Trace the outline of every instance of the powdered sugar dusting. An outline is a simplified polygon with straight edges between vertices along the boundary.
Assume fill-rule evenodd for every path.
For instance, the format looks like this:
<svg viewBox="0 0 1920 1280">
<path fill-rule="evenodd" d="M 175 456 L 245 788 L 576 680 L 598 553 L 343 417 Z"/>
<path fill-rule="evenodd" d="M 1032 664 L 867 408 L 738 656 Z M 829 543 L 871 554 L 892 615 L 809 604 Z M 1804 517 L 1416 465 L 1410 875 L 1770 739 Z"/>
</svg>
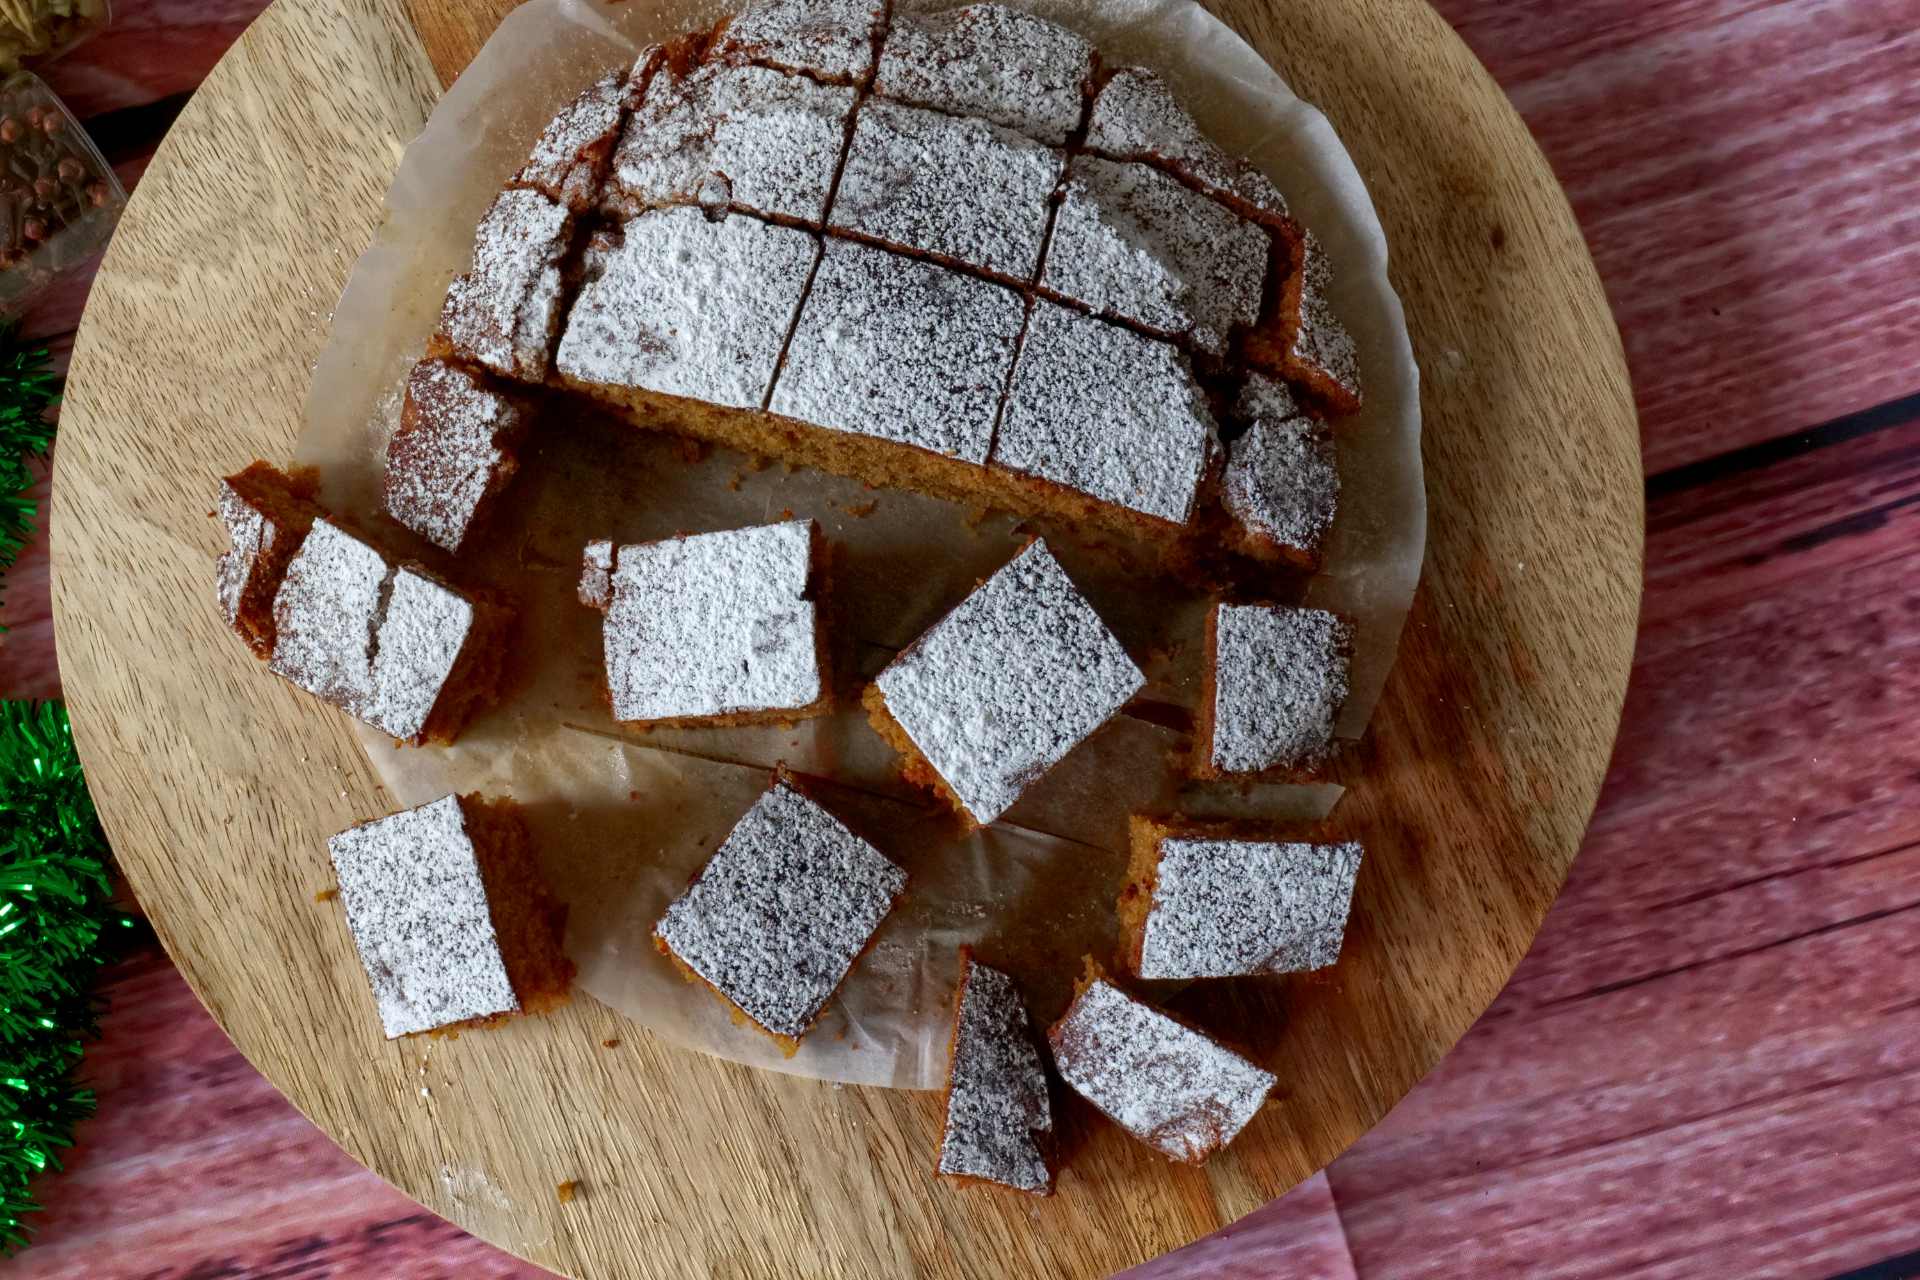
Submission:
<svg viewBox="0 0 1920 1280">
<path fill-rule="evenodd" d="M 1230 443 L 1220 489 L 1225 509 L 1251 536 L 1314 555 L 1334 520 L 1340 487 L 1332 433 L 1301 410 L 1284 384 L 1257 374 L 1252 376 L 1241 396 L 1237 412 L 1249 424 L 1244 434 Z"/>
<path fill-rule="evenodd" d="M 711 222 L 699 209 L 683 207 L 646 213 L 626 223 L 622 240 L 598 237 L 588 260 L 588 277 L 569 316 L 556 361 L 562 375 L 582 383 L 639 388 L 698 399 L 737 408 L 761 407 L 817 253 L 814 239 L 802 232 L 735 215 Z"/>
<path fill-rule="evenodd" d="M 395 572 L 384 616 L 380 619 L 369 700 L 357 715 L 367 723 L 397 739 L 410 740 L 420 737 L 476 622 L 474 605 L 458 592 L 408 567 Z"/>
<path fill-rule="evenodd" d="M 840 984 L 905 887 L 906 874 L 817 803 L 783 780 L 777 780 L 738 823 L 691 886 L 670 905 L 655 931 L 672 953 L 766 1030 L 795 1039 L 803 1035 Z"/>
<path fill-rule="evenodd" d="M 390 568 L 379 552 L 326 518 L 316 518 L 298 554 L 291 561 L 273 604 L 278 641 L 269 668 L 302 688 L 358 717 L 371 691 L 374 635 Z"/>
<path fill-rule="evenodd" d="M 465 369 L 442 360 L 422 360 L 409 375 L 401 422 L 388 445 L 384 486 L 384 507 L 395 520 L 452 553 L 461 548 L 485 499 L 505 485 L 517 465 L 507 445 L 521 430 L 522 418 L 516 407 Z"/>
<path fill-rule="evenodd" d="M 1244 160 L 1231 157 L 1210 140 L 1158 76 L 1144 68 L 1126 67 L 1115 72 L 1096 98 L 1090 118 L 1086 145 L 1088 149 L 1121 159 L 1152 162 L 1219 195 L 1241 200 L 1263 212 L 1284 216 L 1288 210 L 1283 196 L 1264 174 Z"/>
<path fill-rule="evenodd" d="M 832 225 L 910 249 L 927 252 L 1024 281 L 1030 278 L 1038 262 L 1046 221 L 1048 196 L 1057 183 L 1064 162 L 1061 153 L 1004 128 L 981 121 L 870 99 L 861 109 L 831 216 Z"/>
<path fill-rule="evenodd" d="M 866 0 L 767 0 L 747 7 L 731 21 L 717 49 L 721 57 L 757 61 L 846 83 L 863 78 L 872 67 L 874 39 L 884 19 L 885 5 Z"/>
<path fill-rule="evenodd" d="M 619 129 L 627 91 L 627 75 L 617 71 L 605 75 L 583 91 L 549 123 L 513 181 L 518 184 L 537 188 L 580 213 L 596 200 L 602 177 Z M 644 67 L 648 56 L 644 54 L 640 63 Z"/>
<path fill-rule="evenodd" d="M 1347 695 L 1353 630 L 1343 619 L 1322 610 L 1280 607 L 1219 605 L 1215 625 L 1213 736 L 1211 758 L 1216 769 L 1231 773 L 1310 768 L 1321 761 L 1332 747 L 1335 721 Z"/>
<path fill-rule="evenodd" d="M 1008 809 L 1030 785 L 1115 714 L 1145 683 L 1143 675 L 1043 543 L 1037 539 L 893 661 L 876 679 L 888 711 L 979 824 L 991 823 Z"/>
<path fill-rule="evenodd" d="M 612 553 L 610 597 L 603 633 L 604 655 L 615 720 L 641 721 L 712 716 L 745 711 L 798 710 L 818 701 L 823 691 L 816 633 L 816 606 L 809 594 L 814 526 L 810 520 L 621 547 Z M 589 544 L 583 584 L 597 573 L 595 544 Z"/>
<path fill-rule="evenodd" d="M 1040 285 L 1096 310 L 1170 334 L 1188 336 L 1201 350 L 1223 352 L 1231 329 L 1256 320 L 1272 245 L 1265 230 L 1148 166 L 1080 155 L 1072 161 Z"/>
<path fill-rule="evenodd" d="M 222 480 L 218 493 L 217 508 L 229 537 L 229 549 L 220 555 L 216 564 L 216 597 L 224 619 L 231 626 L 236 623 L 246 588 L 262 557 L 270 552 L 282 532 L 269 515 L 249 503 L 228 481 Z"/>
<path fill-rule="evenodd" d="M 770 403 L 772 411 L 826 427 L 896 441 L 979 464 L 986 462 L 1000 399 L 1023 317 L 1021 298 L 1010 289 L 860 244 L 834 240 L 828 242 Z"/>
<path fill-rule="evenodd" d="M 609 202 L 624 215 L 657 205 L 700 201 L 703 189 L 721 181 L 732 203 L 744 209 L 817 223 L 824 215 L 827 196 L 845 141 L 846 122 L 856 97 L 853 90 L 762 67 L 707 63 L 683 77 L 664 67 L 654 75 L 625 129 L 615 154 L 609 182 Z"/>
<path fill-rule="evenodd" d="M 1290 355 L 1320 370 L 1350 396 L 1356 399 L 1361 395 L 1357 348 L 1349 332 L 1333 312 L 1328 296 L 1331 280 L 1331 268 L 1326 255 L 1315 236 L 1309 232 L 1305 238 L 1299 326 Z"/>
<path fill-rule="evenodd" d="M 269 666 L 272 671 L 398 740 L 417 740 L 454 667 L 475 621 L 473 604 L 458 592 L 411 569 L 392 570 L 380 552 L 325 518 L 318 518 L 290 565 L 273 604 L 278 640 Z"/>
<path fill-rule="evenodd" d="M 534 381 L 543 379 L 548 366 L 562 286 L 559 264 L 567 248 L 571 224 L 571 211 L 536 190 L 510 189 L 498 195 L 477 229 L 471 270 L 451 283 L 441 314 L 441 330 L 460 353 L 498 373 Z"/>
<path fill-rule="evenodd" d="M 998 4 L 974 4 L 938 13 L 897 16 L 889 31 L 876 74 L 874 92 L 886 97 L 984 119 L 1054 145 L 1062 144 L 1079 123 L 1093 67 L 1093 48 L 1084 38 L 1064 27 Z"/>
<path fill-rule="evenodd" d="M 1050 1034 L 1055 1066 L 1063 1080 L 1128 1132 L 1175 1160 L 1198 1165 L 1232 1141 L 1255 1115 L 1277 1082 L 1272 1074 L 1100 979 L 1081 994 Z"/>
<path fill-rule="evenodd" d="M 995 466 L 1031 474 L 1158 519 L 1184 525 L 1192 513 L 1196 494 L 1214 448 L 1214 422 L 1187 360 L 1175 348 L 1046 301 L 1035 302 L 991 456 Z"/>
<path fill-rule="evenodd" d="M 588 543 L 583 551 L 583 567 L 576 594 L 581 604 L 603 611 L 609 607 L 612 599 L 612 572 L 614 557 L 614 546 L 610 540 L 597 540 Z"/>
<path fill-rule="evenodd" d="M 1139 973 L 1142 978 L 1176 979 L 1304 972 L 1331 966 L 1338 958 L 1362 852 L 1358 843 L 1316 844 L 1167 836 L 1160 841 L 1155 886 L 1144 932 Z"/>
<path fill-rule="evenodd" d="M 330 838 L 329 848 L 349 929 L 374 993 L 385 1035 L 390 1039 L 471 1019 L 520 1010 L 492 922 L 486 891 L 458 797 L 452 796 L 355 827 Z"/>
<path fill-rule="evenodd" d="M 1053 1130 L 1048 1085 L 1024 1002 L 1006 974 L 968 959 L 963 960 L 945 1123 L 938 1166 L 942 1174 L 983 1179 L 1025 1191 L 1044 1191 L 1052 1177 L 1033 1135 Z"/>
</svg>

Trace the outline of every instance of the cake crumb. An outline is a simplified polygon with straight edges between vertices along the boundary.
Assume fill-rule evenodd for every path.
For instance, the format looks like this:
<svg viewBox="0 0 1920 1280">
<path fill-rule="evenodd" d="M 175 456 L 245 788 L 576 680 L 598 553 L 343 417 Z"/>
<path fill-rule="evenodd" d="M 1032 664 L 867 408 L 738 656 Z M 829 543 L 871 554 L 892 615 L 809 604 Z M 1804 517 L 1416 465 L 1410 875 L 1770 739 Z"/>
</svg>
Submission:
<svg viewBox="0 0 1920 1280">
<path fill-rule="evenodd" d="M 577 1180 L 567 1180 L 556 1185 L 556 1198 L 559 1203 L 564 1204 L 572 1202 L 576 1197 L 581 1185 Z"/>
<path fill-rule="evenodd" d="M 877 500 L 870 500 L 865 502 L 854 504 L 845 509 L 847 513 L 855 518 L 863 519 L 873 514 L 878 505 Z"/>
<path fill-rule="evenodd" d="M 331 887 L 315 892 L 313 900 L 317 903 L 327 903 L 338 899 L 340 890 L 336 887 Z"/>
<path fill-rule="evenodd" d="M 741 489 L 744 477 L 742 472 L 737 470 L 731 475 L 726 483 L 726 488 L 730 491 L 738 492 Z"/>
<path fill-rule="evenodd" d="M 604 1048 L 611 1049 L 617 1048 L 622 1042 L 618 1037 L 603 1040 L 602 1044 Z"/>
</svg>

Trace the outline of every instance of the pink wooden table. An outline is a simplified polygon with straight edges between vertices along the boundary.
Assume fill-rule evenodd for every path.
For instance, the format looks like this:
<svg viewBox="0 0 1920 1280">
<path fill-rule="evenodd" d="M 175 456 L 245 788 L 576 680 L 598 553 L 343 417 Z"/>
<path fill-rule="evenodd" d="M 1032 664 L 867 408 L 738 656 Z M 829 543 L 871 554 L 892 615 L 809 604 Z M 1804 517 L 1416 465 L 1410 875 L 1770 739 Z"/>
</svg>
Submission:
<svg viewBox="0 0 1920 1280">
<path fill-rule="evenodd" d="M 1214 1277 L 1920 1276 L 1920 734 L 1920 252 L 1920 1 L 1877 0 L 1437 0 L 1517 102 L 1572 195 L 1621 323 L 1642 409 L 1649 506 L 1647 593 L 1635 678 L 1608 788 L 1564 895 L 1508 990 L 1431 1078 L 1330 1170 L 1228 1231 L 1132 1273 L 1133 1280 Z M 240 1058 L 156 948 L 148 948 L 109 974 L 105 1038 L 86 1059 L 102 1103 L 64 1177 L 47 1183 L 40 1243 L 5 1267 L 9 1278 L 514 1277 L 539 1274 L 420 1209 L 340 1153 Z M 48 74 L 132 185 L 181 102 L 260 6 L 252 0 L 123 0 L 113 29 Z M 7 577 L 0 693 L 57 695 L 42 547 Z M 85 295 L 75 288 L 36 310 L 31 329 L 63 348 Z"/>
</svg>

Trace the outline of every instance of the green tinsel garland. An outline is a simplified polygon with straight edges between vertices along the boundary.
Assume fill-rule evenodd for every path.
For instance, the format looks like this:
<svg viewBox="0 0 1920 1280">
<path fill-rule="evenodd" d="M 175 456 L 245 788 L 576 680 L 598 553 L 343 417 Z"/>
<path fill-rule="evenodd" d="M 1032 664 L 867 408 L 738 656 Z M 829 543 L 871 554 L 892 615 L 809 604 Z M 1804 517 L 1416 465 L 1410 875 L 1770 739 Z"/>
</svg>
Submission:
<svg viewBox="0 0 1920 1280">
<path fill-rule="evenodd" d="M 0 705 L 0 1256 L 23 1246 L 29 1231 L 21 1219 L 38 1209 L 29 1185 L 39 1174 L 59 1168 L 58 1151 L 71 1145 L 74 1125 L 93 1111 L 93 1095 L 74 1078 L 84 1039 L 95 1031 L 91 989 L 97 972 L 133 923 L 112 906 L 108 847 L 85 785 L 66 713 L 59 705 L 4 700 Z M 23 348 L 12 325 L 0 326 L 0 573 L 11 567 L 32 535 L 36 506 L 25 496 L 34 482 L 28 459 L 44 457 L 54 434 L 47 413 L 60 389 L 46 350 Z"/>
<path fill-rule="evenodd" d="M 71 1145 L 74 1125 L 93 1111 L 93 1094 L 74 1080 L 84 1038 L 95 1032 L 91 990 L 96 973 L 128 932 L 133 922 L 112 905 L 108 846 L 83 778 L 66 713 L 58 704 L 0 701 L 0 1250 L 10 1251 L 26 1242 L 23 1216 L 38 1209 L 28 1185 L 39 1174 L 59 1167 L 58 1150 Z"/>
</svg>

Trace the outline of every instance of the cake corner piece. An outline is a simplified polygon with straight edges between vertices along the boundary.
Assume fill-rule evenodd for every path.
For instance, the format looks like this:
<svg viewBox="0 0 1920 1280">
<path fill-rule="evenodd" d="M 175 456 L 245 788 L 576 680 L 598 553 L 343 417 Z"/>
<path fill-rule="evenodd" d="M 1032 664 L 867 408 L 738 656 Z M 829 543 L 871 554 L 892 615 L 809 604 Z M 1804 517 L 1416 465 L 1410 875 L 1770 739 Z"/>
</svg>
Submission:
<svg viewBox="0 0 1920 1280">
<path fill-rule="evenodd" d="M 288 568 L 320 511 L 315 499 L 319 489 L 318 472 L 308 467 L 283 471 L 258 459 L 240 471 L 220 480 L 215 509 L 225 528 L 229 546 L 215 561 L 216 602 L 226 623 L 261 661 L 271 659 L 277 638 L 272 605 Z"/>
<path fill-rule="evenodd" d="M 1337 750 L 1335 731 L 1348 695 L 1355 629 L 1346 618 L 1321 609 L 1272 605 L 1241 605 L 1217 603 L 1207 616 L 1201 694 L 1190 773 L 1202 779 L 1240 778 L 1258 781 L 1297 782 L 1319 778 Z"/>
<path fill-rule="evenodd" d="M 960 975 L 955 994 L 942 1135 L 935 1171 L 954 1184 L 994 1186 L 1041 1196 L 1051 1194 L 1054 1176 L 1047 1148 L 1054 1127 L 1047 1077 L 1027 1009 L 1011 979 L 1001 971 L 976 962 L 971 946 L 960 947 Z"/>
</svg>

